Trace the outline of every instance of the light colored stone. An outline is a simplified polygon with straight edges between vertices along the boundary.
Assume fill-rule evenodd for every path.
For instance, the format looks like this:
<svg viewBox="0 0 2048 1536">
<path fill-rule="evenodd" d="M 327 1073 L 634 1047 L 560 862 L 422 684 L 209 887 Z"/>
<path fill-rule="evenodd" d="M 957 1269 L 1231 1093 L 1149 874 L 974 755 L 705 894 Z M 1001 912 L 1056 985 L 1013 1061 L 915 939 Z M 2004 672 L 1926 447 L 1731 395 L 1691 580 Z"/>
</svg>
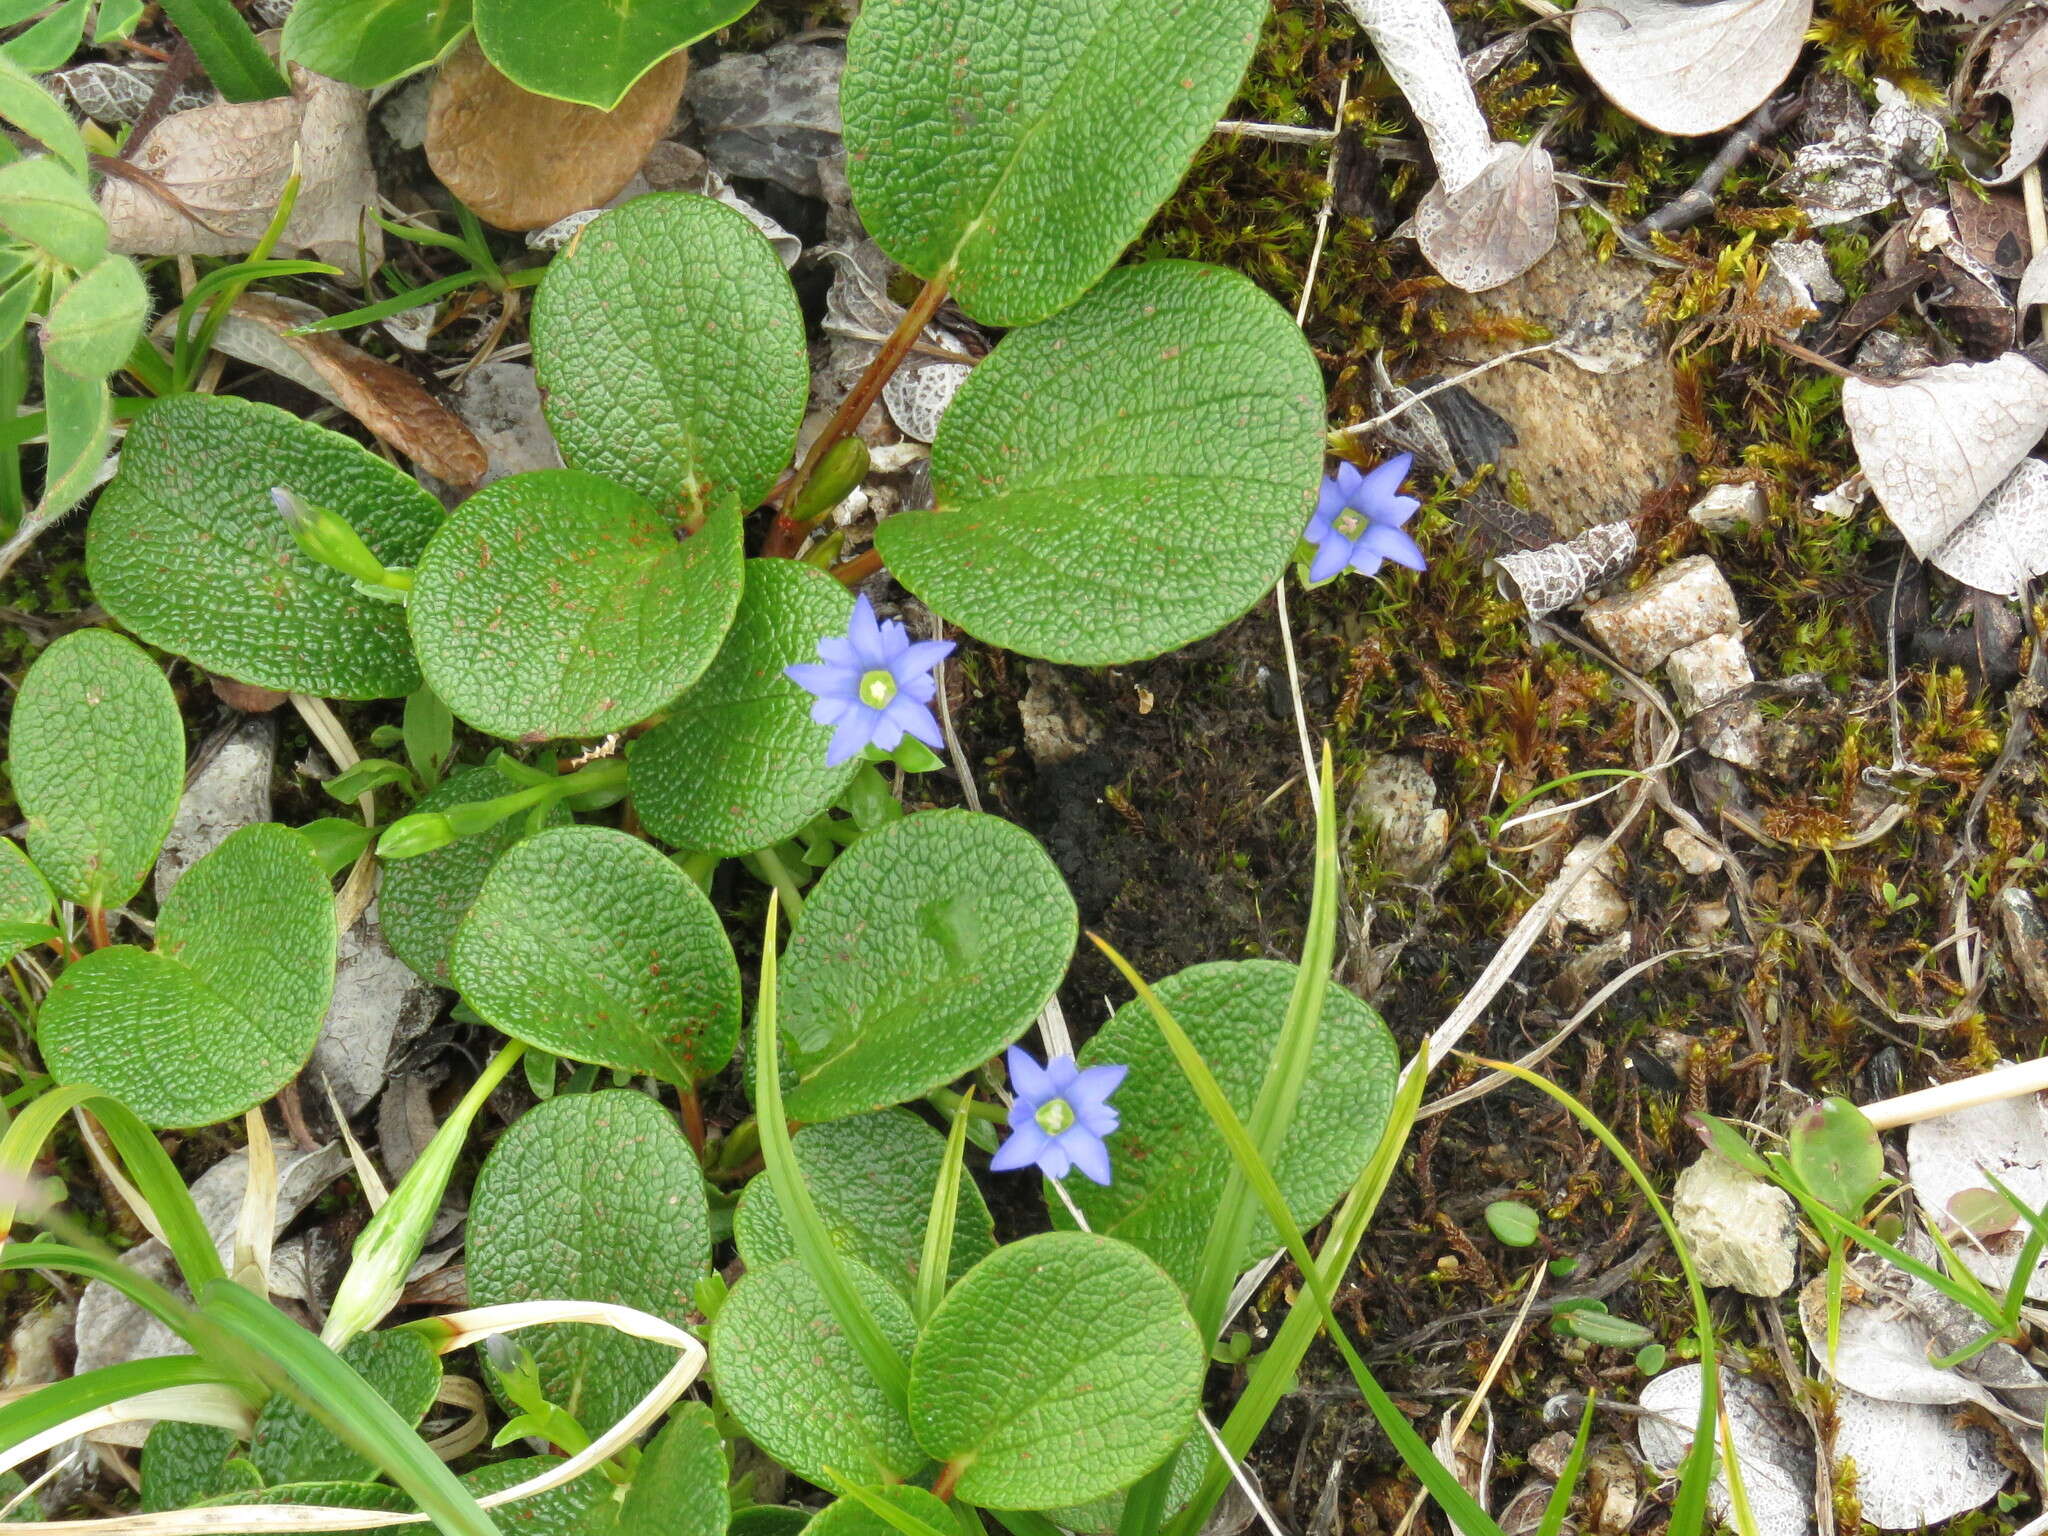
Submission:
<svg viewBox="0 0 2048 1536">
<path fill-rule="evenodd" d="M 1580 840 L 1566 855 L 1556 878 L 1567 880 L 1590 861 L 1593 865 L 1562 900 L 1552 927 L 1554 932 L 1574 925 L 1600 938 L 1617 932 L 1627 924 L 1630 916 L 1630 905 L 1619 884 L 1620 868 L 1612 849 L 1601 852 L 1602 838 L 1590 835 Z"/>
<path fill-rule="evenodd" d="M 1666 660 L 1666 669 L 1680 713 L 1689 716 L 1721 701 L 1755 680 L 1741 637 L 1733 634 L 1715 634 L 1673 652 Z"/>
<path fill-rule="evenodd" d="M 251 715 L 219 748 L 192 778 L 183 795 L 171 830 L 165 840 L 155 869 L 153 890 L 161 903 L 188 867 L 216 848 L 234 831 L 272 818 L 271 786 L 277 730 L 275 720 L 269 715 Z"/>
<path fill-rule="evenodd" d="M 1750 1296 L 1775 1297 L 1790 1289 L 1796 1276 L 1797 1240 L 1792 1199 L 1784 1190 L 1752 1176 L 1716 1152 L 1708 1151 L 1678 1177 L 1673 1196 L 1673 1215 L 1680 1232 L 1690 1247 L 1704 1284 L 1729 1286 Z"/>
<path fill-rule="evenodd" d="M 1674 827 L 1664 833 L 1661 840 L 1665 848 L 1689 875 L 1704 876 L 1718 871 L 1722 865 L 1721 856 L 1706 842 L 1684 828 Z"/>
<path fill-rule="evenodd" d="M 1436 784 L 1417 757 L 1390 753 L 1371 759 L 1364 768 L 1352 801 L 1352 815 L 1378 830 L 1380 859 L 1391 871 L 1406 876 L 1417 874 L 1440 858 L 1448 846 L 1450 826 L 1448 811 L 1436 805 Z"/>
<path fill-rule="evenodd" d="M 1101 735 L 1100 728 L 1056 668 L 1044 662 L 1031 661 L 1026 669 L 1030 684 L 1019 704 L 1020 722 L 1027 751 L 1036 767 L 1046 769 L 1071 761 L 1094 747 Z"/>
<path fill-rule="evenodd" d="M 1731 588 L 1713 560 L 1705 556 L 1694 556 L 1675 562 L 1638 590 L 1601 600 L 1585 610 L 1585 627 L 1629 670 L 1643 674 L 1663 663 L 1674 651 L 1714 635 L 1739 633 L 1740 617 Z"/>
<path fill-rule="evenodd" d="M 1765 520 L 1769 502 L 1762 487 L 1753 483 L 1728 483 L 1713 487 L 1689 509 L 1688 516 L 1698 526 L 1707 532 L 1726 532 L 1743 525 L 1758 526 Z"/>
<path fill-rule="evenodd" d="M 395 956 L 383 937 L 374 901 L 352 928 L 339 939 L 333 997 L 309 1065 L 309 1082 L 330 1086 L 346 1115 L 356 1114 L 384 1087 L 386 1061 L 396 1034 L 410 1039 L 423 1032 L 440 1010 L 439 992 Z"/>
</svg>

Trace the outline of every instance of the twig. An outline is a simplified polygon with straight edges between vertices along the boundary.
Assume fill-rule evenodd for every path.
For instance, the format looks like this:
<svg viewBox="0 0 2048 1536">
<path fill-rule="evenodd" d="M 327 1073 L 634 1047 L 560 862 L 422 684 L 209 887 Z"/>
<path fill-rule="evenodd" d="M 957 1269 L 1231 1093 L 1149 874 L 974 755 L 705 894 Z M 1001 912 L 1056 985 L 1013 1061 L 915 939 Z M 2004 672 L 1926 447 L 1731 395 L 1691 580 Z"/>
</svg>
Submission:
<svg viewBox="0 0 2048 1536">
<path fill-rule="evenodd" d="M 1685 228 L 1712 213 L 1716 193 L 1740 164 L 1755 150 L 1763 139 L 1783 128 L 1804 110 L 1804 96 L 1798 94 L 1775 101 L 1767 101 L 1739 125 L 1684 193 L 1638 222 L 1629 233 L 1640 239 Z"/>
<path fill-rule="evenodd" d="M 1863 1115 L 1880 1131 L 2011 1099 L 2026 1094 L 2048 1091 L 2048 1057 L 1882 1100 L 1862 1107 Z"/>
<path fill-rule="evenodd" d="M 131 161 L 160 121 L 167 115 L 179 91 L 198 70 L 198 57 L 190 42 L 180 37 L 119 155 L 120 161 Z"/>
<path fill-rule="evenodd" d="M 1274 142 L 1311 145 L 1325 143 L 1337 137 L 1340 128 L 1327 129 L 1239 120 L 1223 120 L 1216 123 L 1214 133 L 1259 139 Z"/>
<path fill-rule="evenodd" d="M 1419 390 L 1411 391 L 1391 409 L 1365 421 L 1338 429 L 1331 434 L 1334 439 L 1362 435 L 1390 423 L 1427 398 L 1454 387 L 1506 363 L 1528 356 L 1558 350 L 1557 341 L 1548 341 L 1502 354 Z"/>
</svg>

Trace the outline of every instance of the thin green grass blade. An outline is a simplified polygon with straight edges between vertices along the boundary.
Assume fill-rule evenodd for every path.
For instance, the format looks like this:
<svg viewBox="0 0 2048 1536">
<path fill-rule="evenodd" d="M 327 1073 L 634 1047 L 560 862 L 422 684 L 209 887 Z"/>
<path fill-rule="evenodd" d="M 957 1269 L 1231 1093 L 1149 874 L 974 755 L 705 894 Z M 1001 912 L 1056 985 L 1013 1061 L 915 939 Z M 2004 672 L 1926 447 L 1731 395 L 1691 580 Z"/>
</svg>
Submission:
<svg viewBox="0 0 2048 1536">
<path fill-rule="evenodd" d="M 872 1489 L 848 1478 L 829 1467 L 824 1469 L 837 1487 L 876 1516 L 907 1536 L 960 1536 L 959 1531 L 943 1531 L 909 1512 L 883 1499 Z"/>
<path fill-rule="evenodd" d="M 1683 1465 L 1679 1490 L 1673 1504 L 1669 1529 L 1677 1536 L 1692 1536 L 1706 1527 L 1708 1493 L 1715 1465 L 1715 1427 L 1719 1414 L 1718 1360 L 1713 1325 L 1706 1294 L 1689 1251 L 1671 1215 L 1640 1166 L 1604 1123 L 1567 1091 L 1519 1065 L 1472 1058 L 1488 1069 L 1503 1072 L 1538 1089 L 1568 1110 L 1609 1151 L 1639 1189 L 1661 1225 L 1679 1261 L 1692 1303 L 1702 1371 L 1701 1406 L 1692 1446 Z"/>
<path fill-rule="evenodd" d="M 804 1182 L 794 1152 L 784 1108 L 779 1073 L 779 1038 L 777 993 L 779 894 L 771 890 L 764 936 L 759 985 L 755 1059 L 755 1103 L 764 1167 L 802 1264 L 822 1292 L 835 1319 L 897 1411 L 907 1412 L 908 1365 L 885 1335 L 843 1267 L 836 1248 Z"/>
<path fill-rule="evenodd" d="M 0 1250 L 0 1271 L 42 1269 L 74 1274 L 89 1280 L 100 1280 L 152 1315 L 197 1350 L 203 1346 L 209 1330 L 193 1326 L 195 1315 L 189 1304 L 163 1286 L 109 1255 L 45 1239 L 27 1243 L 10 1243 Z"/>
<path fill-rule="evenodd" d="M 1120 954 L 1098 937 L 1090 936 L 1144 1001 L 1202 1105 L 1223 1138 L 1248 1187 L 1261 1202 L 1307 1282 L 1326 1327 L 1375 1418 L 1405 1464 L 1412 1470 L 1464 1536 L 1503 1536 L 1498 1526 L 1424 1443 L 1357 1354 L 1335 1316 L 1330 1291 L 1293 1218 L 1267 1164 L 1191 1040 L 1149 986 Z"/>
<path fill-rule="evenodd" d="M 290 87 L 259 44 L 247 22 L 229 0 L 161 0 L 165 17 L 196 52 L 210 80 L 230 102 L 251 102 L 290 94 Z"/>
<path fill-rule="evenodd" d="M 200 1297 L 200 1311 L 260 1357 L 271 1389 L 287 1393 L 353 1450 L 366 1457 L 418 1503 L 446 1536 L 499 1536 L 493 1521 L 403 1417 L 329 1348 L 263 1300 L 228 1280 L 209 1283 Z"/>
<path fill-rule="evenodd" d="M 86 1413 L 149 1392 L 200 1385 L 224 1386 L 239 1390 L 248 1384 L 211 1362 L 192 1356 L 173 1356 L 123 1362 L 46 1385 L 0 1408 L 0 1453 Z"/>
<path fill-rule="evenodd" d="M 1582 1472 L 1592 1426 L 1597 1393 L 1589 1393 L 1574 1441 L 1562 1471 L 1547 1503 L 1536 1536 L 1557 1536 L 1569 1511 L 1570 1502 Z"/>
<path fill-rule="evenodd" d="M 967 1132 L 972 1116 L 972 1087 L 954 1110 L 947 1146 L 933 1194 L 913 1302 L 913 1314 L 921 1328 L 944 1298 L 947 1287 L 964 1165 Z"/>
</svg>

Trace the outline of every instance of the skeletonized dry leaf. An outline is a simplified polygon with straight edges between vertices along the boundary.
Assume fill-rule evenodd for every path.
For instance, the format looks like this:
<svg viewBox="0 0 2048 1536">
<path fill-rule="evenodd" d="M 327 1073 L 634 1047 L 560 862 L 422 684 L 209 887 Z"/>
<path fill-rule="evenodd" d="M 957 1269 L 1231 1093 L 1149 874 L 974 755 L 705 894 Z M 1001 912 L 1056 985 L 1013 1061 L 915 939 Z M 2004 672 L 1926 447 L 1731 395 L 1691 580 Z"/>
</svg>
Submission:
<svg viewBox="0 0 2048 1536">
<path fill-rule="evenodd" d="M 1801 48 L 1812 13 L 1812 0 L 1712 0 L 1702 4 L 1681 0 L 1603 0 L 1599 5 L 1582 7 L 1572 15 L 1571 40 L 1581 64 L 1613 105 L 1656 130 L 1677 135 L 1702 135 L 1731 127 L 1760 106 L 1788 76 Z"/>
<path fill-rule="evenodd" d="M 99 196 L 109 226 L 111 251 L 145 255 L 240 255 L 251 251 L 273 217 L 298 152 L 302 186 L 277 254 L 305 253 L 341 268 L 360 284 L 360 255 L 374 268 L 382 263 L 383 233 L 365 213 L 378 197 L 366 142 L 367 93 L 293 66 L 293 95 L 261 101 L 212 105 L 170 115 L 160 122 L 133 159 L 142 179 L 108 178 Z"/>
<path fill-rule="evenodd" d="M 1622 521 L 1594 526 L 1570 541 L 1558 542 L 1533 551 L 1517 551 L 1497 558 L 1496 581 L 1503 597 L 1520 598 L 1532 617 L 1540 617 L 1581 599 L 1588 591 L 1625 572 L 1634 561 L 1639 543 L 1631 522 Z"/>
<path fill-rule="evenodd" d="M 2048 303 L 2048 251 L 2042 251 L 2030 259 L 2020 278 L 2016 302 L 2019 307 Z"/>
<path fill-rule="evenodd" d="M 323 318 L 316 307 L 271 294 L 251 292 L 238 299 L 216 337 L 216 345 L 233 357 L 275 371 L 349 411 L 378 437 L 435 477 L 461 487 L 475 486 L 490 466 L 486 450 L 466 425 L 431 396 L 410 374 L 363 351 L 335 334 L 290 335 L 291 329 Z"/>
<path fill-rule="evenodd" d="M 2017 352 L 1986 362 L 1959 362 L 1923 369 L 1884 384 L 1853 377 L 1843 385 L 1843 410 L 1863 470 L 1885 510 L 1919 558 L 1928 559 L 2002 483 L 2048 428 L 2048 375 Z"/>
<path fill-rule="evenodd" d="M 1826 1277 L 1817 1277 L 1800 1290 L 1800 1318 L 1809 1346 L 1840 1385 L 1874 1401 L 1917 1405 L 1952 1405 L 1970 1401 L 1995 1412 L 1999 1406 L 1994 1394 L 1957 1372 L 1940 1368 L 1932 1362 L 1934 1331 L 1917 1313 L 1881 1292 L 1850 1293 L 1841 1307 L 1836 1345 L 1832 1361 L 1827 1358 Z"/>
<path fill-rule="evenodd" d="M 374 902 L 338 942 L 334 994 L 308 1069 L 310 1082 L 326 1081 L 346 1115 L 358 1112 L 384 1087 L 386 1063 L 396 1036 L 415 1037 L 429 1025 L 439 1009 L 439 994 L 393 954 L 383 935 Z"/>
<path fill-rule="evenodd" d="M 1874 1399 L 1843 1386 L 1835 1396 L 1833 1455 L 1838 1468 L 1852 1462 L 1862 1518 L 1883 1530 L 1927 1530 L 1983 1504 L 2002 1488 L 2011 1474 L 1999 1457 L 1997 1436 L 1980 1424 L 1963 1422 L 1952 1407 Z"/>
<path fill-rule="evenodd" d="M 1979 95 L 2001 94 L 2007 98 L 2012 110 L 2013 124 L 2009 151 L 2001 167 L 1988 179 L 1993 185 L 2012 180 L 2037 161 L 2048 144 L 2048 28 L 2037 31 L 2005 56 L 1994 58 L 1979 89 Z"/>
<path fill-rule="evenodd" d="M 1344 0 L 1348 8 L 1370 38 L 1380 62 L 1396 82 L 1425 135 L 1443 184 L 1456 188 L 1487 171 L 1495 145 L 1462 62 L 1453 26 L 1440 0 Z"/>
<path fill-rule="evenodd" d="M 2018 1199 L 2037 1209 L 2048 1200 L 2048 1112 L 2037 1095 L 2025 1095 L 1912 1124 L 1906 1137 L 1909 1178 L 1921 1207 L 1930 1212 L 1947 1211 L 1950 1201 L 1965 1190 L 1990 1188 L 1985 1171 L 1997 1176 Z M 1961 1259 L 1985 1283 L 2001 1287 L 2009 1283 L 2025 1238 L 2018 1231 L 1979 1240 L 1960 1233 L 1951 1239 Z M 2048 1300 L 2048 1267 L 2041 1267 L 2027 1283 L 2030 1297 Z"/>
<path fill-rule="evenodd" d="M 1520 276 L 1550 251 L 1557 241 L 1558 205 L 1551 154 L 1536 141 L 1525 144 L 1496 144 L 1486 166 L 1477 177 L 1456 188 L 1441 180 L 1419 202 L 1412 226 L 1423 255 L 1444 278 L 1468 292 L 1487 291 Z"/>
<path fill-rule="evenodd" d="M 892 419 L 907 437 L 926 444 L 934 440 L 940 418 L 972 369 L 968 364 L 935 362 L 914 370 L 900 370 L 884 387 L 884 401 Z"/>
<path fill-rule="evenodd" d="M 647 71 L 612 112 L 535 95 L 518 87 L 491 65 L 471 36 L 442 64 L 430 98 L 425 145 L 430 164 L 441 181 L 482 219 L 508 231 L 534 229 L 607 202 L 627 184 L 674 115 L 688 72 L 687 54 L 679 51 Z"/>
<path fill-rule="evenodd" d="M 2028 457 L 1933 554 L 1931 563 L 1966 585 L 2008 597 L 2019 597 L 2022 583 L 2048 573 L 2048 463 Z"/>
<path fill-rule="evenodd" d="M 1804 1536 L 1812 1529 L 1811 1504 L 1815 1459 L 1806 1428 L 1777 1401 L 1769 1386 L 1724 1368 L 1720 1373 L 1722 1397 L 1746 1495 L 1759 1536 Z M 1698 1365 L 1682 1365 L 1659 1374 L 1644 1387 L 1639 1403 L 1648 1412 L 1638 1420 L 1638 1440 L 1644 1458 L 1657 1468 L 1676 1468 L 1691 1444 L 1699 1410 L 1703 1372 Z M 1734 1513 L 1724 1469 L 1717 1469 L 1708 1497 L 1717 1521 L 1730 1522 Z"/>
</svg>

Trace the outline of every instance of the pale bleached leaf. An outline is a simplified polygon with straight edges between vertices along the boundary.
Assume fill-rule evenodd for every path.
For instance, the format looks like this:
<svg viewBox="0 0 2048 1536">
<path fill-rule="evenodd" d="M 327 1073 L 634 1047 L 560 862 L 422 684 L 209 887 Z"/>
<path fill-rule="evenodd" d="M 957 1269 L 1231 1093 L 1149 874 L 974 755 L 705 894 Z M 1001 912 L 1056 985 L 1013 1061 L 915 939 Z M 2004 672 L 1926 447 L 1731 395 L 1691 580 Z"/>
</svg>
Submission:
<svg viewBox="0 0 2048 1536">
<path fill-rule="evenodd" d="M 2019 597 L 2022 583 L 2048 573 L 2048 463 L 2028 457 L 1934 552 L 1931 563 L 1967 586 L 2008 597 Z"/>
<path fill-rule="evenodd" d="M 1463 66 L 1452 24 L 1440 0 L 1344 0 L 1347 7 L 1369 36 L 1378 60 L 1402 92 L 1424 134 L 1443 183 L 1457 188 L 1488 170 L 1495 144 Z"/>
<path fill-rule="evenodd" d="M 1552 249 L 1557 239 L 1558 202 L 1550 153 L 1534 140 L 1528 144 L 1495 144 L 1485 170 L 1459 187 L 1442 180 L 1421 198 L 1412 225 L 1423 255 L 1444 278 L 1468 292 L 1486 291 L 1519 277 Z"/>
<path fill-rule="evenodd" d="M 1769 1385 L 1725 1369 L 1719 1375 L 1723 1403 L 1747 1501 L 1758 1536 L 1805 1536 L 1812 1528 L 1811 1509 L 1815 1459 L 1806 1428 L 1779 1403 Z M 1677 1468 L 1691 1445 L 1699 1409 L 1703 1371 L 1699 1365 L 1681 1365 L 1660 1373 L 1643 1388 L 1639 1403 L 1646 1412 L 1638 1421 L 1638 1440 L 1644 1459 L 1659 1469 Z M 1732 1524 L 1734 1509 L 1724 1471 L 1718 1465 L 1708 1498 L 1717 1520 Z"/>
<path fill-rule="evenodd" d="M 1716 132 L 1740 122 L 1779 89 L 1797 59 L 1812 12 L 1812 0 L 1603 0 L 1597 5 L 1583 5 L 1572 15 L 1571 40 L 1580 62 L 1609 100 L 1629 115 L 1662 132 L 1689 136 Z"/>
<path fill-rule="evenodd" d="M 2031 257 L 2021 276 L 2015 303 L 2022 308 L 2031 305 L 2048 304 L 2048 249 Z"/>
<path fill-rule="evenodd" d="M 1919 558 L 1929 558 L 2018 465 L 2048 427 L 2048 375 L 2017 352 L 1986 362 L 1959 362 L 1923 369 L 1883 383 L 1854 377 L 1843 384 L 1843 409 L 1863 471 L 1885 510 Z"/>
<path fill-rule="evenodd" d="M 2011 1474 L 1999 1457 L 1997 1436 L 1979 1423 L 1963 1421 L 1953 1407 L 1879 1400 L 1839 1386 L 1833 1402 L 1833 1457 L 1838 1470 L 1853 1463 L 1857 1498 L 1864 1521 L 1885 1530 L 1928 1530 L 1983 1504 L 2002 1488 Z"/>
<path fill-rule="evenodd" d="M 1922 1121 L 1909 1127 L 1907 1142 L 1909 1179 L 1922 1210 L 1942 1213 L 1963 1190 L 1991 1188 L 1986 1172 L 1996 1176 L 2017 1199 L 2037 1209 L 2048 1202 L 2048 1115 L 2039 1096 L 2029 1094 Z M 1951 1240 L 1964 1263 L 1985 1283 L 2002 1288 L 2010 1283 L 2025 1236 L 2016 1231 L 1979 1240 L 1958 1232 Z M 2042 1266 L 2027 1282 L 2031 1297 L 2048 1300 L 2048 1266 Z"/>
<path fill-rule="evenodd" d="M 1998 172 L 1987 179 L 1994 184 L 2010 181 L 2034 164 L 2048 145 L 2048 28 L 2043 28 L 2001 57 L 1994 57 L 1980 87 L 1980 95 L 1999 94 L 2006 97 L 2012 110 L 2013 123 L 2009 151 Z"/>
</svg>

